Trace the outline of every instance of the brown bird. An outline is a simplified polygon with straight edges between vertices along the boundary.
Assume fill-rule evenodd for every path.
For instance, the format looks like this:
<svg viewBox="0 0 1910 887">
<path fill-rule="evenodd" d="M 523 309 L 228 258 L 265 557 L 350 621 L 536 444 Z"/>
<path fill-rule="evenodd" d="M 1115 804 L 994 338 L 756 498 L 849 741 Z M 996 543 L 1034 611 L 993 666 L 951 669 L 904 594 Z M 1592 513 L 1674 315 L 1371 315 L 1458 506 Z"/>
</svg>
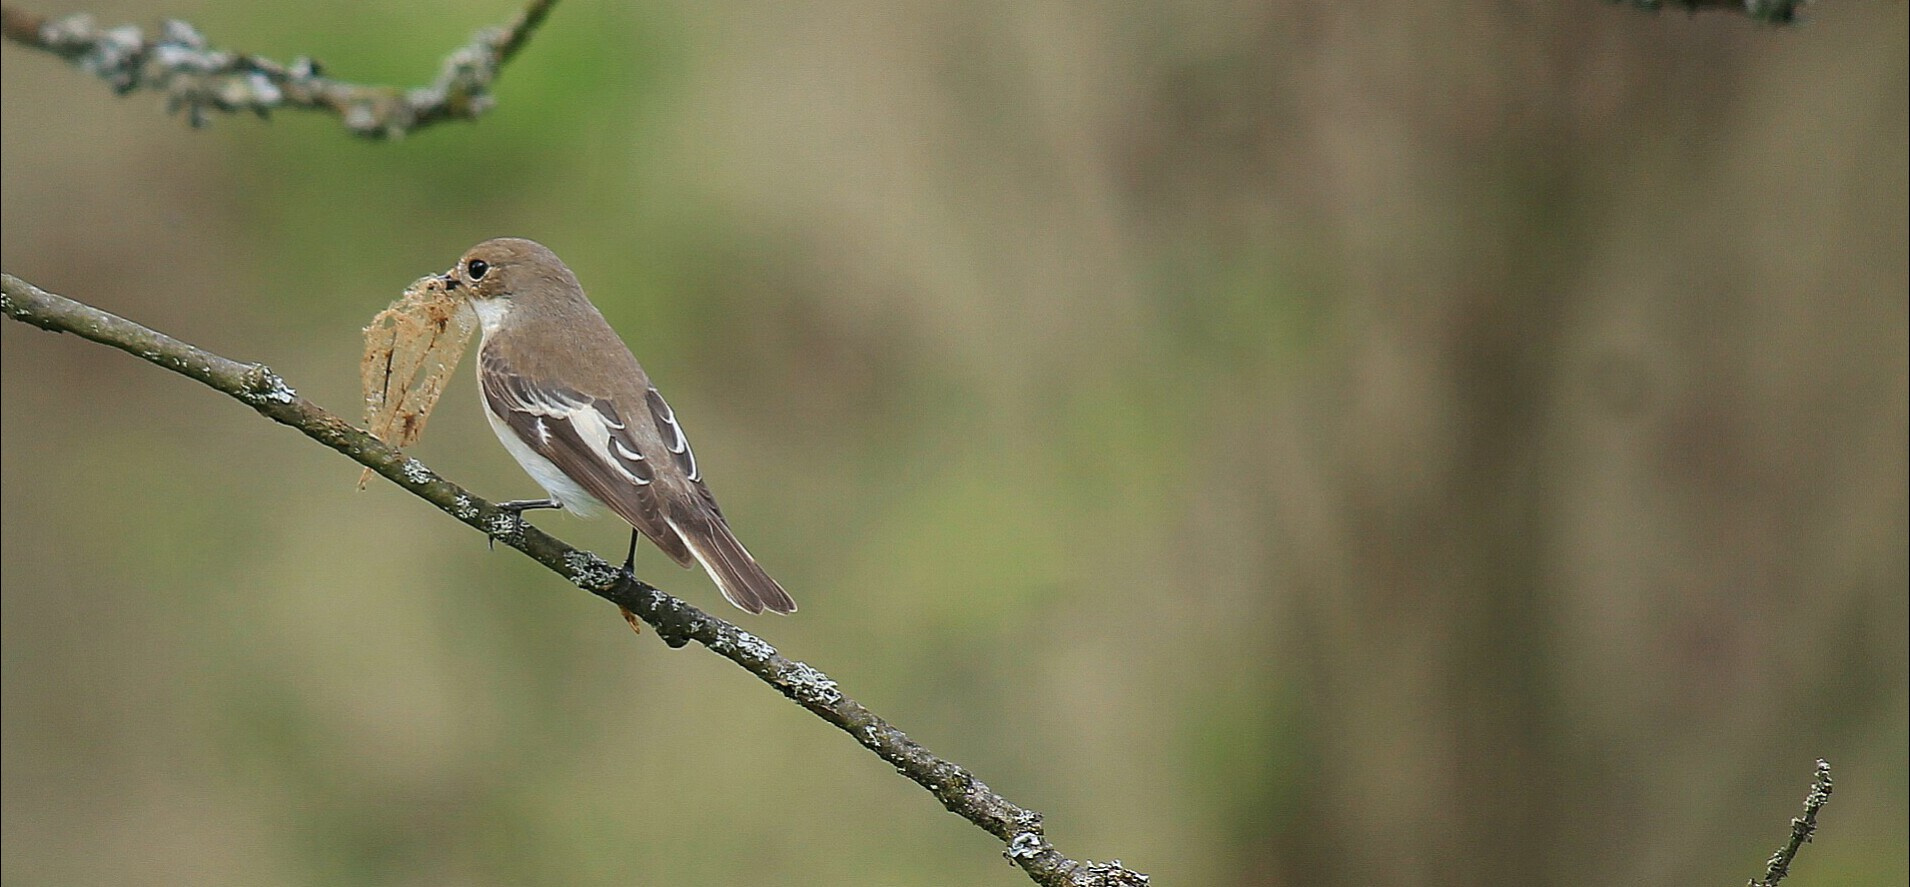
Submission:
<svg viewBox="0 0 1910 887">
<path fill-rule="evenodd" d="M 549 496 L 545 499 L 508 501 L 499 506 L 515 513 L 538 508 L 560 508 L 585 516 L 606 507 L 634 527 L 623 571 L 631 573 L 639 533 L 682 566 L 699 563 L 731 604 L 750 612 L 794 613 L 797 605 L 734 536 L 707 485 L 680 423 L 631 352 L 588 298 L 574 275 L 552 251 L 530 239 L 498 238 L 475 245 L 443 276 L 447 289 L 467 295 L 478 316 L 481 330 L 477 372 L 486 416 L 503 445 Z"/>
</svg>

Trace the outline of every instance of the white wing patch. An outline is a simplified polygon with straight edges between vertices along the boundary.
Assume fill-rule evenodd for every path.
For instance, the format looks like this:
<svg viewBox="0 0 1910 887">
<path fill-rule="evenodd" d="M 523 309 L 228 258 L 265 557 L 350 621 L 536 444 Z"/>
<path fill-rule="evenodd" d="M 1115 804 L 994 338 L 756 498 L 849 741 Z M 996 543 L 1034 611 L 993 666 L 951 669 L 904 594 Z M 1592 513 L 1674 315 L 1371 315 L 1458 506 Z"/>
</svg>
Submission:
<svg viewBox="0 0 1910 887">
<path fill-rule="evenodd" d="M 583 407 L 570 412 L 567 417 L 579 436 L 596 457 L 613 468 L 628 481 L 640 485 L 648 485 L 652 480 L 637 475 L 625 466 L 626 461 L 641 462 L 642 456 L 628 449 L 621 441 L 613 439 L 610 420 L 594 407 Z"/>
<path fill-rule="evenodd" d="M 485 399 L 483 413 L 504 447 L 537 483 L 541 487 L 567 510 L 580 516 L 592 516 L 602 509 L 603 504 L 557 466 L 535 450 L 492 409 L 489 399 Z"/>
<path fill-rule="evenodd" d="M 673 410 L 655 388 L 651 386 L 646 393 L 646 401 L 657 423 L 667 449 L 676 456 L 679 465 L 691 481 L 700 481 L 700 472 L 686 436 L 675 418 Z"/>
<path fill-rule="evenodd" d="M 543 390 L 526 386 L 528 395 L 516 409 L 538 417 L 534 426 L 542 445 L 550 445 L 551 433 L 545 421 L 567 422 L 598 461 L 611 467 L 624 479 L 638 485 L 650 485 L 652 479 L 633 472 L 632 468 L 643 463 L 644 457 L 614 436 L 613 429 L 621 432 L 627 425 L 604 414 L 592 402 L 568 392 Z"/>
<path fill-rule="evenodd" d="M 644 457 L 639 453 L 633 451 L 626 447 L 622 441 L 618 439 L 613 438 L 609 441 L 619 457 L 628 461 L 643 461 Z"/>
</svg>

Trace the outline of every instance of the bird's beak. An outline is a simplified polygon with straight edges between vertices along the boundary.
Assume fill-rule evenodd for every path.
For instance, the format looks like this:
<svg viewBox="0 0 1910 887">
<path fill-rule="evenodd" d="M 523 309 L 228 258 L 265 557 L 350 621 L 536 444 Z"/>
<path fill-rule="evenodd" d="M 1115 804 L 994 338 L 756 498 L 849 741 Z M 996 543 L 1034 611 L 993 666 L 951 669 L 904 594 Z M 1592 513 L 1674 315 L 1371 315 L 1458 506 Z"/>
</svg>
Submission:
<svg viewBox="0 0 1910 887">
<path fill-rule="evenodd" d="M 440 276 L 440 279 L 443 283 L 447 292 L 457 290 L 460 285 L 456 277 L 452 274 L 448 272 Z"/>
</svg>

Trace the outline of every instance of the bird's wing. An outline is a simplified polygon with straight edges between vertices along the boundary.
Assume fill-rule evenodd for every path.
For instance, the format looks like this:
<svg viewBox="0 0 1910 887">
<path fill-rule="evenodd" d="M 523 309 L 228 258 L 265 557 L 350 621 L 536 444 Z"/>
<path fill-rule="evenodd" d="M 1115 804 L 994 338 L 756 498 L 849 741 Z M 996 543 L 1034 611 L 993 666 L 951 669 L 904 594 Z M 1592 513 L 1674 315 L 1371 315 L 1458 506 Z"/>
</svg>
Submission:
<svg viewBox="0 0 1910 887">
<path fill-rule="evenodd" d="M 702 501 L 721 518 L 721 512 L 708 488 L 702 481 L 696 458 L 684 432 L 676 419 L 673 410 L 653 385 L 646 390 L 645 401 L 666 449 L 670 452 L 678 468 L 691 482 Z"/>
<path fill-rule="evenodd" d="M 734 536 L 707 486 L 702 482 L 694 453 L 670 406 L 653 386 L 646 391 L 645 400 L 663 445 L 674 460 L 675 466 L 690 482 L 697 498 L 664 510 L 664 519 L 714 580 L 727 600 L 750 613 L 758 613 L 766 609 L 781 613 L 794 613 L 797 605 L 777 581 L 766 572 Z"/>
<path fill-rule="evenodd" d="M 656 471 L 644 454 L 626 416 L 610 401 L 520 374 L 492 349 L 480 353 L 481 393 L 494 414 L 534 452 L 548 460 L 648 538 L 680 565 L 688 566 L 694 558 L 666 519 L 661 491 L 655 489 Z M 681 452 L 670 450 L 680 464 L 688 455 L 688 445 L 671 421 Z M 665 430 L 666 446 L 673 441 Z"/>
</svg>

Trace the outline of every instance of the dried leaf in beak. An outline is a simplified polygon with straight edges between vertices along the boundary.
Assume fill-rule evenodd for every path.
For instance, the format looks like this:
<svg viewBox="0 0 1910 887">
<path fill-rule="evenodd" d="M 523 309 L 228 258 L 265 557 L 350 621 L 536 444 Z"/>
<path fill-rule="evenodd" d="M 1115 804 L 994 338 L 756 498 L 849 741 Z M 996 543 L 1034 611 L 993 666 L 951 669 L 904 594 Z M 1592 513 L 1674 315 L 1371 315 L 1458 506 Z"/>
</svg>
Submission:
<svg viewBox="0 0 1910 887">
<path fill-rule="evenodd" d="M 406 289 L 400 299 L 374 317 L 372 324 L 364 329 L 365 349 L 361 364 L 361 384 L 366 403 L 366 429 L 381 440 L 401 448 L 416 442 L 478 324 L 476 316 L 467 299 L 451 295 L 445 277 L 433 275 L 418 279 Z M 372 473 L 368 468 L 360 478 L 359 488 L 364 489 Z"/>
</svg>

